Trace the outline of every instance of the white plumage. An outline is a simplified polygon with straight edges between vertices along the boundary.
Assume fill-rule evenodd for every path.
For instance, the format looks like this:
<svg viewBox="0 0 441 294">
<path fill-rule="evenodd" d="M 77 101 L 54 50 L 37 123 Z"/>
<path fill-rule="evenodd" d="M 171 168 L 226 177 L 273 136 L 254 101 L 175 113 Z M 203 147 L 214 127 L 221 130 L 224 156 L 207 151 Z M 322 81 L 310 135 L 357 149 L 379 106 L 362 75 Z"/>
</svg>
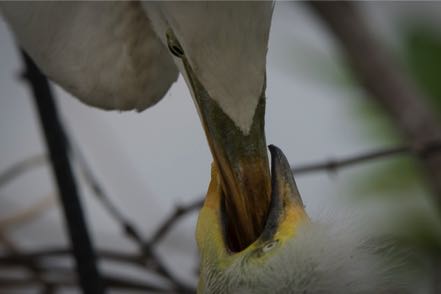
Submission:
<svg viewBox="0 0 441 294">
<path fill-rule="evenodd" d="M 177 79 L 178 71 L 165 46 L 160 42 L 139 2 L 127 1 L 107 1 L 91 2 L 87 1 L 57 2 L 40 2 L 36 1 L 22 2 L 0 2 L 0 6 L 2 13 L 10 25 L 20 45 L 24 48 L 46 75 L 82 101 L 90 105 L 106 109 L 127 110 L 143 110 L 159 101 L 166 93 L 173 82 Z"/>
<path fill-rule="evenodd" d="M 371 236 L 361 234 L 349 226 L 341 223 L 317 223 L 313 222 L 300 227 L 296 236 L 290 240 L 282 247 L 274 247 L 275 255 L 269 250 L 263 254 L 268 256 L 265 261 L 258 260 L 265 257 L 252 252 L 236 259 L 233 266 L 221 271 L 214 266 L 201 274 L 205 276 L 205 289 L 202 293 L 218 294 L 223 293 L 260 293 L 283 294 L 287 293 L 296 294 L 358 294 L 405 293 L 406 285 L 400 282 L 400 275 L 404 275 L 403 268 L 398 267 L 399 261 L 392 262 L 387 252 L 381 252 L 385 245 L 382 241 L 376 245 Z M 388 250 L 393 250 L 391 246 Z"/>
</svg>

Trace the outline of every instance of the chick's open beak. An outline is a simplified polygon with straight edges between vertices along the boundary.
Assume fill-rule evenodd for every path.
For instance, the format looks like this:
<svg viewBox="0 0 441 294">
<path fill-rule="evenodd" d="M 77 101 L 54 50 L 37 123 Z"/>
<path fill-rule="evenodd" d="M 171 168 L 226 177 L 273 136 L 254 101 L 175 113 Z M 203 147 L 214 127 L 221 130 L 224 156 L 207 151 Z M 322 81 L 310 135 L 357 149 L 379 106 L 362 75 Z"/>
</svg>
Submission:
<svg viewBox="0 0 441 294">
<path fill-rule="evenodd" d="M 271 183 L 272 187 L 270 203 L 268 209 L 268 213 L 265 219 L 263 219 L 264 225 L 260 236 L 245 248 L 242 248 L 238 251 L 232 252 L 228 242 L 229 233 L 226 229 L 225 217 L 226 213 L 226 208 L 223 204 L 222 187 L 220 181 L 220 174 L 216 165 L 213 166 L 210 186 L 202 209 L 199 216 L 196 233 L 198 245 L 203 259 L 208 259 L 212 262 L 223 260 L 225 261 L 236 254 L 245 254 L 256 249 L 261 247 L 271 241 L 276 241 L 282 244 L 295 236 L 300 225 L 308 221 L 309 219 L 304 209 L 303 203 L 295 182 L 290 166 L 286 158 L 280 149 L 274 146 L 270 146 L 271 158 Z"/>
</svg>

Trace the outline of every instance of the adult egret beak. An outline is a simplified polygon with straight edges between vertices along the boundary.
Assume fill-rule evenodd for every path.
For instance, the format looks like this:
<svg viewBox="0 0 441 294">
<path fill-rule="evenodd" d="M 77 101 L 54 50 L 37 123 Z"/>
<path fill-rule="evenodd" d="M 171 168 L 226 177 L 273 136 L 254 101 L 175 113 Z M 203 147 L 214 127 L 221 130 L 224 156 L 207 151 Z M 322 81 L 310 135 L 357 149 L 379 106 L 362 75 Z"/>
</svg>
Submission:
<svg viewBox="0 0 441 294">
<path fill-rule="evenodd" d="M 209 144 L 215 163 L 219 172 L 223 193 L 222 197 L 225 210 L 225 228 L 228 236 L 227 241 L 230 251 L 239 251 L 257 239 L 263 230 L 270 202 L 271 183 L 264 130 L 265 96 L 264 97 L 265 85 L 262 85 L 261 96 L 255 112 L 251 128 L 248 133 L 244 133 L 222 110 L 209 95 L 197 78 L 188 62 L 183 57 L 183 63 L 188 81 L 190 82 L 194 98 Z"/>
</svg>

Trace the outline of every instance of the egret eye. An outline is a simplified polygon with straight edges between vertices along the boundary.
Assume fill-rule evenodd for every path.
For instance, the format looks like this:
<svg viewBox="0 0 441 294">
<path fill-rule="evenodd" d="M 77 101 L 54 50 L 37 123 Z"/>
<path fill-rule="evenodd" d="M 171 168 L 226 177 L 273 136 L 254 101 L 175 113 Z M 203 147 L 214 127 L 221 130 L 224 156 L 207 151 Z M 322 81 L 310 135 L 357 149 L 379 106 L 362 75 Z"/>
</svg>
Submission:
<svg viewBox="0 0 441 294">
<path fill-rule="evenodd" d="M 181 58 L 184 54 L 184 52 L 181 46 L 172 33 L 172 32 L 168 31 L 166 36 L 167 38 L 167 42 L 168 48 L 173 55 L 179 58 Z"/>
<path fill-rule="evenodd" d="M 275 248 L 278 243 L 278 240 L 274 240 L 272 241 L 271 241 L 267 243 L 263 246 L 262 250 L 264 253 L 268 252 L 274 248 Z"/>
<path fill-rule="evenodd" d="M 177 57 L 181 58 L 184 54 L 184 53 L 181 47 L 176 45 L 170 45 L 169 43 L 169 49 L 171 53 Z"/>
</svg>

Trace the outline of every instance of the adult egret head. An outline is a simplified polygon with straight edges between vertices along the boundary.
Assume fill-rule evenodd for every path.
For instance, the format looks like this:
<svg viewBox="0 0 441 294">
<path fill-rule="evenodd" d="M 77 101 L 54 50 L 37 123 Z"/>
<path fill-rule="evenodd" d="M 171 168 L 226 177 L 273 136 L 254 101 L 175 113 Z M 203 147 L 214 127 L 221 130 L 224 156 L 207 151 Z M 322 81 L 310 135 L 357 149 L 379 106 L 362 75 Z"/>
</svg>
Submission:
<svg viewBox="0 0 441 294">
<path fill-rule="evenodd" d="M 338 293 L 378 293 L 384 279 L 378 278 L 376 255 L 362 246 L 362 240 L 330 231 L 326 227 L 310 222 L 305 212 L 288 164 L 280 150 L 272 148 L 272 172 L 270 177 L 264 130 L 265 90 L 265 62 L 273 3 L 268 1 L 246 2 L 221 2 L 209 1 L 187 2 L 81 2 L 0 2 L 3 13 L 21 45 L 48 76 L 86 103 L 103 108 L 125 110 L 132 109 L 143 110 L 160 100 L 180 72 L 185 78 L 199 113 L 214 159 L 211 183 L 198 223 L 197 238 L 201 254 L 201 276 L 199 290 L 203 293 Z"/>
</svg>

